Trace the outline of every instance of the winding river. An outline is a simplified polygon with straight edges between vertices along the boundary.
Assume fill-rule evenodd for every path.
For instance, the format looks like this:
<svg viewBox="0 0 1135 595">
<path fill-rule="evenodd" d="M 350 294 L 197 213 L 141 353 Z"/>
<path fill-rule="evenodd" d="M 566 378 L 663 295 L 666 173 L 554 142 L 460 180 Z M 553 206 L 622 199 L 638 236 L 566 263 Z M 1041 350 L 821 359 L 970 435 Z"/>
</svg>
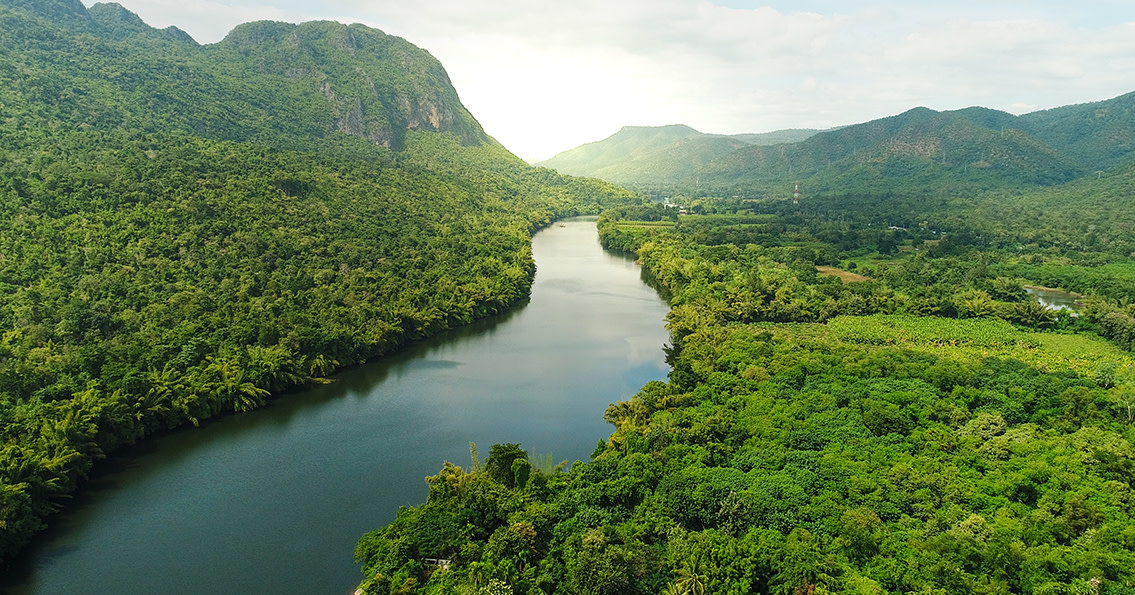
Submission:
<svg viewBox="0 0 1135 595">
<path fill-rule="evenodd" d="M 605 252 L 599 246 L 593 218 L 561 222 L 536 234 L 532 243 L 538 271 L 530 303 L 505 315 L 416 344 L 394 356 L 340 373 L 335 383 L 287 394 L 259 411 L 217 419 L 200 427 L 158 437 L 105 461 L 64 513 L 50 520 L 52 527 L 6 568 L 5 586 L 12 594 L 331 594 L 350 593 L 362 577 L 352 559 L 353 546 L 362 533 L 390 522 L 400 506 L 423 502 L 426 495 L 424 476 L 436 473 L 445 459 L 467 467 L 471 440 L 484 458 L 493 442 L 518 442 L 530 452 L 552 453 L 556 460 L 586 460 L 599 439 L 611 433 L 601 416 L 609 403 L 630 397 L 647 381 L 666 378 L 663 356 L 665 303 L 641 281 L 638 266 L 628 259 Z"/>
</svg>

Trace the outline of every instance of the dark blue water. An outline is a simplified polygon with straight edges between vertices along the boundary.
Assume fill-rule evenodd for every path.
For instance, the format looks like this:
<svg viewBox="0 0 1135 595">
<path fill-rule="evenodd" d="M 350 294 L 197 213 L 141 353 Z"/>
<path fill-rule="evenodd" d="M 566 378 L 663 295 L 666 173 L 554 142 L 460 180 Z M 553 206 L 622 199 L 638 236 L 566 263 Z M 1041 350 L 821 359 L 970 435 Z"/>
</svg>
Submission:
<svg viewBox="0 0 1135 595">
<path fill-rule="evenodd" d="M 350 593 L 362 578 L 351 556 L 360 534 L 392 521 L 399 506 L 425 501 L 424 475 L 435 474 L 445 459 L 468 467 L 470 441 L 478 443 L 482 458 L 494 442 L 518 442 L 530 452 L 554 454 L 555 460 L 586 460 L 598 441 L 613 430 L 601 420 L 608 404 L 631 397 L 645 382 L 666 377 L 663 357 L 665 304 L 640 281 L 639 269 L 631 260 L 602 251 L 593 220 L 571 220 L 537 233 L 532 243 L 538 271 L 530 303 L 497 319 L 420 343 L 388 359 L 341 373 L 336 383 L 282 396 L 266 408 L 153 439 L 104 463 L 66 512 L 50 520 L 53 526 L 5 570 L 9 591 L 15 594 L 331 594 Z"/>
</svg>

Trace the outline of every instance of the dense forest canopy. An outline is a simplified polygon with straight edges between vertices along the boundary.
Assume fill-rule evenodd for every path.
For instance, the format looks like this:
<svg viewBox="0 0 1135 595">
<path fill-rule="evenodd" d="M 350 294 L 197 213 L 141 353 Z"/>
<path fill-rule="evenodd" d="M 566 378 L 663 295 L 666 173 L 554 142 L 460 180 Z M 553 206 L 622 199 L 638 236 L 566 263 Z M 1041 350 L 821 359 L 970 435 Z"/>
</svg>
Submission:
<svg viewBox="0 0 1135 595">
<path fill-rule="evenodd" d="M 365 593 L 957 593 L 1135 593 L 1135 239 L 1132 235 L 1134 95 L 1018 117 L 981 108 L 944 112 L 918 109 L 883 120 L 826 132 L 793 131 L 776 138 L 702 136 L 688 129 L 628 130 L 625 138 L 674 138 L 643 153 L 632 169 L 678 206 L 646 204 L 625 189 L 527 166 L 486 135 L 458 99 L 442 66 L 419 47 L 358 24 L 257 22 L 241 25 L 219 44 L 201 46 L 177 28 L 156 30 L 116 3 L 85 8 L 78 0 L 0 0 L 0 559 L 19 550 L 107 452 L 159 431 L 261 406 L 275 391 L 324 380 L 336 369 L 383 355 L 411 340 L 500 312 L 525 299 L 533 278 L 530 233 L 560 216 L 604 210 L 598 229 L 605 248 L 636 253 L 648 279 L 670 302 L 670 377 L 597 414 L 614 427 L 587 462 L 559 466 L 501 438 L 482 461 L 473 446 L 468 467 L 444 462 L 422 506 L 402 508 L 393 524 L 365 534 L 356 547 Z M 1082 298 L 1077 312 L 1047 310 L 1027 293 L 1035 284 L 1073 291 Z M 796 205 L 787 184 L 800 179 L 805 194 Z"/>
<path fill-rule="evenodd" d="M 599 234 L 606 248 L 636 253 L 650 282 L 670 301 L 669 381 L 652 383 L 603 414 L 615 431 L 599 443 L 590 460 L 557 469 L 507 442 L 493 446 L 485 463 L 446 464 L 428 479 L 429 498 L 419 507 L 402 509 L 393 524 L 364 535 L 356 549 L 366 593 L 751 593 L 1118 594 L 1135 592 L 1135 305 L 1135 264 L 1130 202 L 1135 193 L 1135 170 L 1130 162 L 1060 186 L 959 195 L 939 186 L 915 192 L 876 193 L 865 187 L 840 196 L 806 195 L 796 204 L 789 198 L 685 197 L 679 205 L 611 207 L 600 217 Z M 1034 300 L 1027 290 L 1043 284 L 1079 295 L 1078 311 L 1053 311 Z"/>
<path fill-rule="evenodd" d="M 534 274 L 529 234 L 557 217 L 635 200 L 627 192 L 594 180 L 575 179 L 526 165 L 488 137 L 460 103 L 441 65 L 420 48 L 362 25 L 261 23 L 242 24 L 218 45 L 200 46 L 178 29 L 155 30 L 119 5 L 102 3 L 87 10 L 76 0 L 0 1 L 0 560 L 18 550 L 106 453 L 158 431 L 262 405 L 273 392 L 324 379 L 339 367 L 366 361 L 418 338 L 500 312 L 527 297 Z"/>
</svg>

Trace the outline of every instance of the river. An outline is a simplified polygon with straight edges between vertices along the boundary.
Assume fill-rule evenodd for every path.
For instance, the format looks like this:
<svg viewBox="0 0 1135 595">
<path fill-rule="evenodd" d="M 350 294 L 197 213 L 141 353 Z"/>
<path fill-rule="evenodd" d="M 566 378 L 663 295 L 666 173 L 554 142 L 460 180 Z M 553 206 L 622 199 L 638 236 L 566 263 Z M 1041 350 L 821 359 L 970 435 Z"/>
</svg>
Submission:
<svg viewBox="0 0 1135 595">
<path fill-rule="evenodd" d="M 665 303 L 641 281 L 639 268 L 631 260 L 601 250 L 592 218 L 560 222 L 534 235 L 533 250 L 538 269 L 529 304 L 503 316 L 418 343 L 389 358 L 342 372 L 333 384 L 291 392 L 258 411 L 223 418 L 146 441 L 105 461 L 64 513 L 49 520 L 52 526 L 6 568 L 8 592 L 14 595 L 49 594 L 338 594 L 351 592 L 362 577 L 352 559 L 353 546 L 362 533 L 389 523 L 400 506 L 421 503 L 427 494 L 423 476 L 436 474 L 444 459 L 468 467 L 470 442 L 476 442 L 483 458 L 493 443 L 517 442 L 530 452 L 552 453 L 556 460 L 586 460 L 598 441 L 613 430 L 601 418 L 609 403 L 628 398 L 648 381 L 666 378 L 663 356 Z"/>
</svg>

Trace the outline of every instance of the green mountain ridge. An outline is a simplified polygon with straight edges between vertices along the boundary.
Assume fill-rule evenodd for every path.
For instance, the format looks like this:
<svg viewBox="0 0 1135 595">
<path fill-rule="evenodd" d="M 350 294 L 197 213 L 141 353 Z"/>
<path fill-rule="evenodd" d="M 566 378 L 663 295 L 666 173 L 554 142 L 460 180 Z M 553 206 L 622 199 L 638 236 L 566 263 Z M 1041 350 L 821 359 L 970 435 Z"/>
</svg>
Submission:
<svg viewBox="0 0 1135 595">
<path fill-rule="evenodd" d="M 916 108 L 899 115 L 823 133 L 799 143 L 771 148 L 750 147 L 710 164 L 702 173 L 702 183 L 712 187 L 753 186 L 779 181 L 784 184 L 796 179 L 808 179 L 808 187 L 818 191 L 838 192 L 847 187 L 869 188 L 879 192 L 900 185 L 923 185 L 953 180 L 955 184 L 994 187 L 1007 183 L 1049 185 L 1069 181 L 1087 172 L 1074 161 L 1022 131 L 1006 127 L 1012 115 L 981 108 L 944 112 Z"/>
<path fill-rule="evenodd" d="M 146 24 L 140 17 L 119 4 L 115 3 L 97 3 L 87 10 L 92 21 L 100 28 L 103 35 L 109 35 L 117 39 L 123 39 L 134 36 L 154 37 L 171 41 L 182 42 L 194 45 L 199 45 L 188 33 L 174 26 L 159 30 Z"/>
<path fill-rule="evenodd" d="M 19 69 L 0 75 L 10 90 L 3 99 L 9 105 L 66 97 L 67 119 L 103 129 L 124 126 L 150 131 L 180 130 L 224 140 L 257 141 L 287 148 L 343 132 L 389 148 L 402 148 L 407 130 L 451 131 L 471 146 L 492 142 L 460 102 L 442 66 L 432 56 L 402 39 L 359 25 L 318 22 L 300 24 L 261 22 L 240 25 L 218 44 L 200 46 L 178 28 L 155 29 L 118 4 L 95 4 L 88 13 L 80 3 L 60 0 L 31 4 L 33 11 L 22 10 L 23 1 L 7 0 L 0 5 L 4 45 L 18 50 Z M 70 37 L 49 33 L 61 20 L 78 36 Z M 148 48 L 144 51 L 122 52 L 116 45 L 124 42 Z M 62 73 L 53 67 L 62 60 L 77 67 Z M 280 114 L 299 114 L 303 117 L 280 118 Z M 202 102 L 200 97 L 213 97 L 216 101 Z"/>
<path fill-rule="evenodd" d="M 1076 158 L 1090 170 L 1106 169 L 1128 158 L 1135 149 L 1135 91 L 1109 100 L 1061 107 L 1021 115 L 1020 120 L 1033 135 L 1052 146 L 1058 147 Z"/>
<path fill-rule="evenodd" d="M 798 181 L 812 193 L 887 192 L 946 186 L 966 194 L 1016 185 L 1047 186 L 1061 184 L 1130 159 L 1135 149 L 1135 92 L 1109 100 L 1020 115 L 979 107 L 941 112 L 921 107 L 890 117 L 821 132 L 788 142 L 739 144 L 731 150 L 720 143 L 712 145 L 690 143 L 688 138 L 660 142 L 647 131 L 618 135 L 562 153 L 543 165 L 628 185 L 684 193 L 754 194 Z M 744 135 L 723 138 L 746 140 Z"/>
<path fill-rule="evenodd" d="M 696 175 L 703 166 L 742 148 L 803 140 L 818 132 L 813 130 L 788 130 L 757 134 L 722 135 L 702 133 L 683 124 L 658 127 L 627 126 L 606 139 L 563 152 L 538 165 L 573 175 L 591 176 L 626 185 L 669 183 L 679 183 Z"/>
<path fill-rule="evenodd" d="M 310 99 L 321 96 L 332 108 L 334 129 L 392 148 L 401 147 L 405 130 L 425 130 L 454 133 L 466 143 L 475 145 L 489 142 L 489 138 L 461 103 L 442 65 L 426 52 L 400 39 L 357 24 L 347 26 L 331 22 L 311 22 L 298 25 L 269 22 L 255 22 L 238 26 L 218 44 L 218 53 L 232 64 L 241 64 L 245 70 L 283 82 L 289 91 L 302 93 Z"/>
</svg>

